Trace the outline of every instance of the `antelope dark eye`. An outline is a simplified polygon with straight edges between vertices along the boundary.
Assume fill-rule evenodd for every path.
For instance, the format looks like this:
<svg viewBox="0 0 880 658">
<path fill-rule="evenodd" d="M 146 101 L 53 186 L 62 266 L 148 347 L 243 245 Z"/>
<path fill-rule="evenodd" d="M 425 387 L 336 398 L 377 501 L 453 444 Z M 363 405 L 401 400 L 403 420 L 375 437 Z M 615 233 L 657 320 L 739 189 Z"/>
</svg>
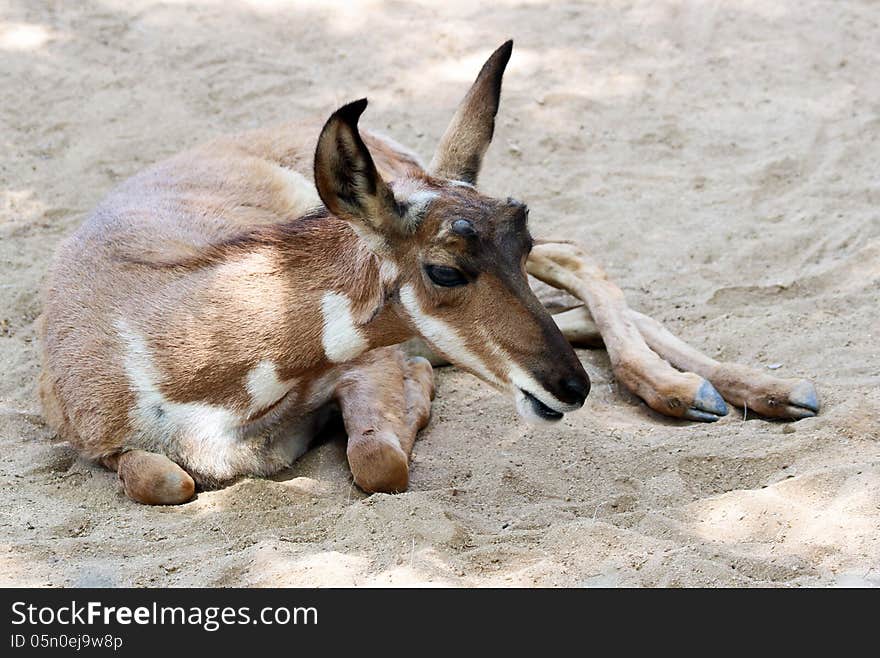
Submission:
<svg viewBox="0 0 880 658">
<path fill-rule="evenodd" d="M 468 284 L 468 281 L 460 270 L 452 267 L 435 265 L 426 265 L 425 268 L 427 274 L 434 284 L 444 287 L 454 287 Z"/>
</svg>

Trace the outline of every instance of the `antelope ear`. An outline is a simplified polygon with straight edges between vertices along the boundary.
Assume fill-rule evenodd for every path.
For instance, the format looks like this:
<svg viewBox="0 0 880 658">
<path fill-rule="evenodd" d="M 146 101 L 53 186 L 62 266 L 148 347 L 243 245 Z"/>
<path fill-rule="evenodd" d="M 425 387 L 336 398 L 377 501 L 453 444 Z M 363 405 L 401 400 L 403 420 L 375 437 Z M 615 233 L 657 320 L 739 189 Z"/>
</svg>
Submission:
<svg viewBox="0 0 880 658">
<path fill-rule="evenodd" d="M 472 86 L 456 111 L 440 142 L 429 169 L 433 175 L 444 178 L 460 180 L 472 184 L 476 183 L 483 157 L 492 139 L 499 103 L 503 74 L 512 52 L 513 43 L 510 39 L 497 49 L 485 63 Z"/>
<path fill-rule="evenodd" d="M 325 124 L 318 139 L 314 162 L 314 177 L 319 196 L 330 212 L 341 218 L 367 227 L 377 232 L 384 232 L 397 215 L 397 205 L 391 190 L 379 174 L 369 151 L 364 143 L 358 130 L 358 120 L 367 105 L 367 99 L 360 99 L 344 106 L 334 112 Z"/>
</svg>

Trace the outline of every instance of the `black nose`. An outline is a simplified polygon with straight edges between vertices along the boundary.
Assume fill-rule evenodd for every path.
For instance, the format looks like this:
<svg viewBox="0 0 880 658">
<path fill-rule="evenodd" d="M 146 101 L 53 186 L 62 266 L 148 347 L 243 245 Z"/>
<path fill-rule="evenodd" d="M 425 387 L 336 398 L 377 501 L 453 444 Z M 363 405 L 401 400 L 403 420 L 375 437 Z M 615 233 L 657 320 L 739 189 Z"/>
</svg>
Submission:
<svg viewBox="0 0 880 658">
<path fill-rule="evenodd" d="M 564 401 L 583 405 L 590 391 L 590 379 L 586 376 L 582 378 L 576 377 L 572 377 L 565 379 L 561 382 L 561 388 L 567 395 L 569 399 Z"/>
</svg>

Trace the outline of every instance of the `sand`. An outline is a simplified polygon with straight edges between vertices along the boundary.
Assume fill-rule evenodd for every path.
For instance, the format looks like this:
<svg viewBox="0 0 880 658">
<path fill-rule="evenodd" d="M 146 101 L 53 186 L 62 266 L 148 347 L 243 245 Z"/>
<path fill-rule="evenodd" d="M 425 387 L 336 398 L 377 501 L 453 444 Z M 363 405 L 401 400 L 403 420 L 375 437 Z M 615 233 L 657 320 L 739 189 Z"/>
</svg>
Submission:
<svg viewBox="0 0 880 658">
<path fill-rule="evenodd" d="M 601 2 L 588 4 L 529 1 L 424 3 L 376 2 L 333 8 L 318 2 L 153 2 L 112 0 L 65 3 L 3 0 L 0 11 L 0 518 L 0 584 L 36 586 L 322 586 L 375 585 L 524 586 L 787 586 L 880 585 L 880 179 L 876 160 L 880 151 L 880 7 L 868 2 Z M 277 480 L 245 480 L 175 508 L 149 508 L 127 501 L 111 473 L 79 459 L 44 426 L 34 392 L 38 371 L 34 321 L 40 311 L 39 287 L 54 247 L 114 185 L 146 165 L 218 134 L 332 110 L 343 102 L 366 95 L 372 101 L 363 122 L 411 145 L 427 158 L 482 60 L 508 36 L 517 41 L 505 84 L 498 129 L 481 178 L 485 192 L 527 200 L 535 235 L 576 237 L 591 247 L 632 303 L 711 355 L 814 380 L 825 403 L 820 416 L 795 423 L 766 422 L 734 412 L 713 426 L 661 418 L 615 384 L 604 351 L 579 351 L 595 386 L 585 408 L 548 431 L 529 428 L 518 421 L 511 402 L 466 374 L 440 370 L 433 418 L 416 445 L 409 493 L 366 496 L 353 487 L 340 438 L 319 446 Z"/>
</svg>

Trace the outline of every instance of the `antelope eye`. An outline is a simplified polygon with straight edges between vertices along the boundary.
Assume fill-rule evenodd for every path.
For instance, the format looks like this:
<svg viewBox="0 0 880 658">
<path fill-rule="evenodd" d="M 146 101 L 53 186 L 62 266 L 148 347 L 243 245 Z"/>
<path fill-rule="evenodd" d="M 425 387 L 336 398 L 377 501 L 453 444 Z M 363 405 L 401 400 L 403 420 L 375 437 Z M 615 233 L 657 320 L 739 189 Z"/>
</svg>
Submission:
<svg viewBox="0 0 880 658">
<path fill-rule="evenodd" d="M 461 271 L 452 267 L 435 265 L 426 265 L 425 270 L 428 276 L 434 284 L 444 287 L 454 287 L 468 284 L 468 281 Z"/>
</svg>

